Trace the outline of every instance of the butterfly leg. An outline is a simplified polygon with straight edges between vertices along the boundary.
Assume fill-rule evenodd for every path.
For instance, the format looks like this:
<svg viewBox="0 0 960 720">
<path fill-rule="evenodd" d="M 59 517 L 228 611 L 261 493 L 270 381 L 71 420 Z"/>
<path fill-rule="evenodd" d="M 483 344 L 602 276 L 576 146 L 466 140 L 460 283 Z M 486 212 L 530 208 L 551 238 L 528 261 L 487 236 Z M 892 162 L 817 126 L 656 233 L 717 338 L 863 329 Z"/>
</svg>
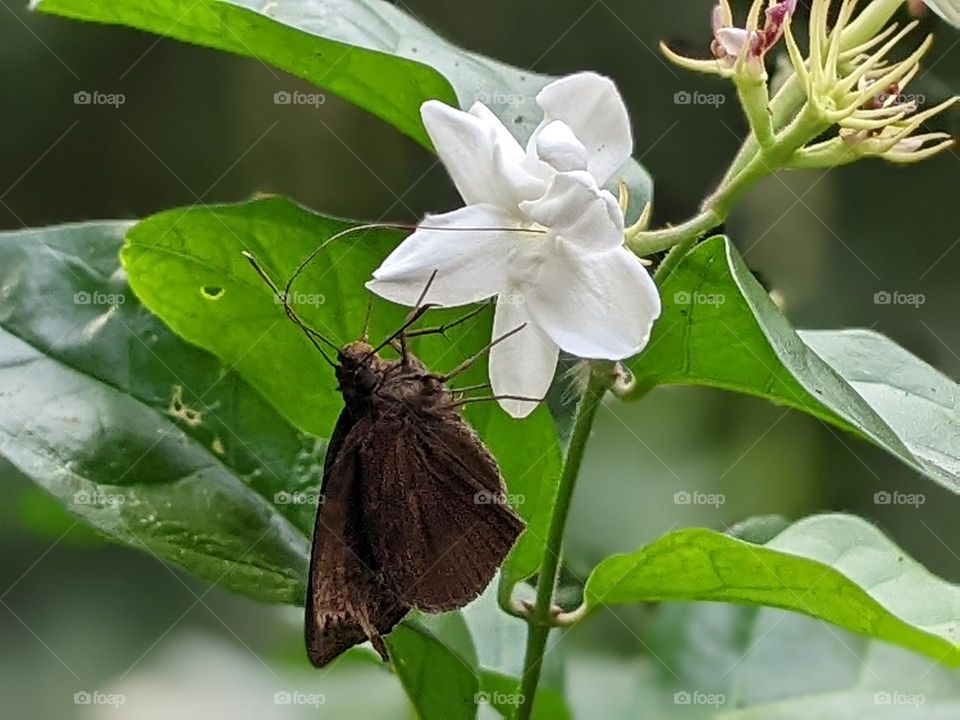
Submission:
<svg viewBox="0 0 960 720">
<path fill-rule="evenodd" d="M 471 403 L 492 401 L 511 400 L 540 404 L 547 398 L 535 398 L 523 396 L 509 395 L 492 395 L 488 396 L 469 398 L 464 398 L 453 402 L 447 407 L 456 408 L 461 407 Z"/>
<path fill-rule="evenodd" d="M 486 307 L 484 304 L 461 317 L 448 323 L 434 327 L 415 330 L 406 333 L 407 339 L 411 338 L 434 334 L 444 335 L 447 331 L 464 323 L 475 317 L 484 311 Z"/>
<path fill-rule="evenodd" d="M 399 351 L 401 355 L 403 365 L 408 367 L 410 356 L 407 345 L 407 329 L 418 319 L 422 316 L 424 311 L 431 306 L 424 304 L 425 298 L 437 275 L 438 270 L 434 270 L 431 274 L 424 288 L 410 312 L 408 314 L 399 332 L 394 336 L 398 338 L 400 347 Z"/>
<path fill-rule="evenodd" d="M 436 376 L 438 380 L 445 383 L 466 371 L 495 346 L 512 336 L 520 332 L 526 327 L 525 323 L 493 340 L 473 356 L 465 360 L 448 373 Z"/>
</svg>

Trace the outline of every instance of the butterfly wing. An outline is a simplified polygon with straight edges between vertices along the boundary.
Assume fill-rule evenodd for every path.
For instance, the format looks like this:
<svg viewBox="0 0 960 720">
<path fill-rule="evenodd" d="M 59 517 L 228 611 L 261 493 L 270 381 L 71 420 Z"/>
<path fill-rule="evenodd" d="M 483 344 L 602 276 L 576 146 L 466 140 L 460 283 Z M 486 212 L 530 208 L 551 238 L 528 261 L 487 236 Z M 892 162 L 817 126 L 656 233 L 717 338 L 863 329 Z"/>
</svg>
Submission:
<svg viewBox="0 0 960 720">
<path fill-rule="evenodd" d="M 340 417 L 328 447 L 324 470 L 323 495 L 315 526 L 306 605 L 305 639 L 310 661 L 315 667 L 322 667 L 354 645 L 369 640 L 385 661 L 389 658 L 381 635 L 388 633 L 403 617 L 409 609 L 384 585 L 375 569 L 375 562 L 364 536 L 360 490 L 361 484 L 360 448 L 370 432 L 370 422 L 364 418 L 354 424 L 344 411 Z"/>
<path fill-rule="evenodd" d="M 370 549 L 385 584 L 407 604 L 426 611 L 437 612 L 461 607 L 484 591 L 525 526 L 505 503 L 505 488 L 497 464 L 471 428 L 457 414 L 405 408 L 381 415 L 360 445 L 359 455 L 364 480 L 361 490 L 363 511 Z"/>
</svg>

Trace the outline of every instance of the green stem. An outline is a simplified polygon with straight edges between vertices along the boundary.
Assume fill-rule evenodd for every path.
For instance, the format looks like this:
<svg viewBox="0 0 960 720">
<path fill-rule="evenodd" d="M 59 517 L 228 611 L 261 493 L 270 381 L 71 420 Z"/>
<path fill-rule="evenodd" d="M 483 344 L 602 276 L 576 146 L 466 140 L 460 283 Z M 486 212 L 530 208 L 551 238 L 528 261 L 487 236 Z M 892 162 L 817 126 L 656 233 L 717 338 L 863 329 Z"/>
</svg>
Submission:
<svg viewBox="0 0 960 720">
<path fill-rule="evenodd" d="M 698 237 L 694 235 L 690 235 L 672 248 L 663 260 L 662 260 L 654 273 L 654 280 L 659 288 L 662 288 L 667 279 L 695 243 Z"/>
<path fill-rule="evenodd" d="M 690 237 L 697 239 L 723 222 L 724 218 L 720 217 L 713 208 L 707 208 L 695 217 L 679 225 L 653 231 L 645 231 L 626 238 L 627 247 L 637 255 L 642 257 L 669 249 Z"/>
<path fill-rule="evenodd" d="M 607 363 L 593 362 L 587 386 L 578 407 L 562 472 L 547 537 L 545 550 L 538 578 L 535 604 L 527 614 L 528 633 L 523 673 L 520 688 L 520 699 L 515 716 L 516 720 L 529 720 L 541 674 L 544 652 L 553 621 L 553 598 L 559 571 L 563 537 L 574 491 L 587 443 L 597 411 L 603 398 L 613 381 L 612 367 Z"/>
</svg>

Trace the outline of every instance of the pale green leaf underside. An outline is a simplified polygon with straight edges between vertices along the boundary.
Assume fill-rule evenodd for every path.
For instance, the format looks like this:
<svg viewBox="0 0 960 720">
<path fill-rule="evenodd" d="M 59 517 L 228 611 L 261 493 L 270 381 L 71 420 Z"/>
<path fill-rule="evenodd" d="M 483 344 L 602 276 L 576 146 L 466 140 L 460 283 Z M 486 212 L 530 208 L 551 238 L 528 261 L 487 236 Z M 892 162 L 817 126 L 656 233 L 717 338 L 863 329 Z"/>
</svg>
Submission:
<svg viewBox="0 0 960 720">
<path fill-rule="evenodd" d="M 881 335 L 864 330 L 796 332 L 750 272 L 729 239 L 716 236 L 693 249 L 661 288 L 664 308 L 647 349 L 630 364 L 640 390 L 662 384 L 699 384 L 755 395 L 800 410 L 866 439 L 893 454 L 908 465 L 955 492 L 960 491 L 960 421 L 957 384 Z"/>
<path fill-rule="evenodd" d="M 960 588 L 931 574 L 865 520 L 852 516 L 836 514 L 810 517 L 791 526 L 764 545 L 755 545 L 706 529 L 690 529 L 671 533 L 636 552 L 606 558 L 592 573 L 585 588 L 588 607 L 658 600 L 707 600 L 781 608 L 810 615 L 850 631 L 907 647 L 948 665 L 960 665 Z"/>
</svg>

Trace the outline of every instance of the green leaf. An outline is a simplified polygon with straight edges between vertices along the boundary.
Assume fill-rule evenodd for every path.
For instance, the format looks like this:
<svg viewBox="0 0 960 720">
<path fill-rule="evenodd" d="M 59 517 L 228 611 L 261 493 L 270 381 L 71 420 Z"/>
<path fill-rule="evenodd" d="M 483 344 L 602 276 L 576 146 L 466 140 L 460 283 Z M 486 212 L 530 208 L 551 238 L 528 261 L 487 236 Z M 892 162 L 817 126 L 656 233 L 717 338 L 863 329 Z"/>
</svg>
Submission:
<svg viewBox="0 0 960 720">
<path fill-rule="evenodd" d="M 76 515 L 116 542 L 145 550 L 217 584 L 269 602 L 301 603 L 309 551 L 305 536 L 314 508 L 296 504 L 273 504 L 277 491 L 314 490 L 319 477 L 315 468 L 324 446 L 291 426 L 236 375 L 212 357 L 179 340 L 137 303 L 118 268 L 117 253 L 128 222 L 109 222 L 0 233 L 0 285 L 4 299 L 0 319 L 0 453 Z"/>
<path fill-rule="evenodd" d="M 797 333 L 793 330 L 727 238 L 715 237 L 694 248 L 662 285 L 663 311 L 647 349 L 631 363 L 639 394 L 655 385 L 692 384 L 711 386 L 759 396 L 802 411 L 880 446 L 913 468 L 957 493 L 960 487 L 960 416 L 957 412 L 958 385 L 881 335 L 866 331 Z"/>
<path fill-rule="evenodd" d="M 292 424 L 312 434 L 328 438 L 343 405 L 333 371 L 300 330 L 289 321 L 270 290 L 240 253 L 252 252 L 275 281 L 281 285 L 321 242 L 352 224 L 307 211 L 283 198 L 272 198 L 244 204 L 171 210 L 146 219 L 130 231 L 121 256 L 131 284 L 141 301 L 184 338 L 214 353 L 262 393 Z M 513 582 L 531 575 L 539 564 L 560 468 L 560 447 L 548 410 L 542 407 L 522 422 L 510 418 L 493 402 L 470 405 L 466 415 L 498 460 L 516 509 L 530 526 L 506 562 L 506 573 Z M 378 229 L 346 236 L 328 245 L 305 270 L 291 291 L 291 299 L 307 322 L 338 346 L 361 336 L 371 296 L 363 284 L 402 237 L 396 230 Z M 486 312 L 449 331 L 446 339 L 435 336 L 416 339 L 411 348 L 428 366 L 440 372 L 479 352 L 490 340 L 491 312 Z M 394 333 L 409 310 L 375 299 L 372 306 L 370 334 L 375 342 Z M 487 377 L 485 357 L 455 382 L 460 387 L 484 382 Z M 470 308 L 429 312 L 423 324 L 433 327 L 463 316 Z"/>
<path fill-rule="evenodd" d="M 395 671 L 421 719 L 425 720 L 471 720 L 476 717 L 479 686 L 479 674 L 475 659 L 459 654 L 421 624 L 409 621 L 400 625 L 385 639 L 391 654 Z M 448 622 L 464 623 L 457 614 L 448 614 Z"/>
<path fill-rule="evenodd" d="M 585 588 L 585 601 L 591 610 L 607 605 L 657 600 L 706 600 L 782 608 L 807 614 L 854 632 L 910 648 L 951 666 L 960 665 L 960 588 L 929 573 L 867 522 L 854 516 L 838 515 L 814 516 L 790 526 L 765 545 L 755 545 L 711 530 L 691 529 L 671 533 L 636 552 L 606 558 L 592 573 Z"/>
<path fill-rule="evenodd" d="M 297 0 L 274 3 L 253 2 L 249 0 L 153 0 L 148 4 L 137 0 L 33 0 L 38 11 L 82 20 L 125 25 L 173 38 L 253 58 L 279 68 L 330 91 L 384 119 L 429 149 L 430 143 L 420 121 L 419 108 L 424 101 L 435 98 L 464 109 L 481 100 L 524 141 L 543 117 L 535 101 L 536 94 L 554 77 L 532 73 L 465 50 L 451 44 L 399 8 L 383 0 Z M 653 194 L 650 178 L 639 164 L 630 159 L 619 171 L 631 189 L 631 223 Z"/>
</svg>

